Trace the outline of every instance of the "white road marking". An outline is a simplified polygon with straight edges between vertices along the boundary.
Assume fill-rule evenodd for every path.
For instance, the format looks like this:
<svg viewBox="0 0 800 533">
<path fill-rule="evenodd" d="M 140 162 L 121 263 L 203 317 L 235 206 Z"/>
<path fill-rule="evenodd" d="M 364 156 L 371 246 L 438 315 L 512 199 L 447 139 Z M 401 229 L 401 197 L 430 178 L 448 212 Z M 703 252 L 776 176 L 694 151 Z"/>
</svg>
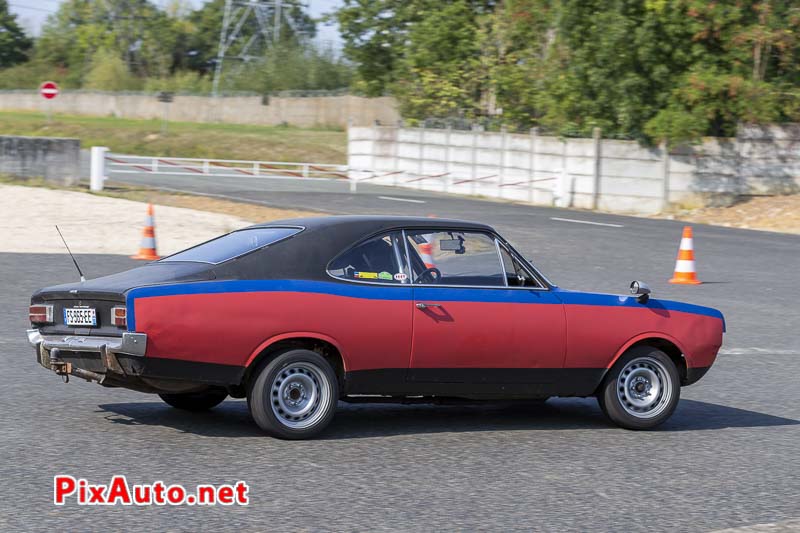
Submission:
<svg viewBox="0 0 800 533">
<path fill-rule="evenodd" d="M 765 348 L 751 347 L 749 348 L 726 348 L 720 349 L 718 353 L 721 355 L 788 355 L 793 356 L 800 355 L 798 350 L 777 349 Z"/>
<path fill-rule="evenodd" d="M 619 228 L 624 227 L 624 225 L 619 224 L 605 223 L 597 222 L 582 220 L 571 219 L 556 217 L 550 217 L 551 220 L 584 224 L 603 226 Z"/>
<path fill-rule="evenodd" d="M 795 531 L 800 531 L 800 519 L 795 518 L 779 522 L 749 525 L 724 529 L 715 530 L 711 533 L 775 533 Z"/>
<path fill-rule="evenodd" d="M 388 196 L 378 196 L 379 199 L 389 200 L 396 201 L 404 202 L 417 203 L 423 204 L 426 203 L 425 201 L 405 198 L 392 197 Z"/>
</svg>

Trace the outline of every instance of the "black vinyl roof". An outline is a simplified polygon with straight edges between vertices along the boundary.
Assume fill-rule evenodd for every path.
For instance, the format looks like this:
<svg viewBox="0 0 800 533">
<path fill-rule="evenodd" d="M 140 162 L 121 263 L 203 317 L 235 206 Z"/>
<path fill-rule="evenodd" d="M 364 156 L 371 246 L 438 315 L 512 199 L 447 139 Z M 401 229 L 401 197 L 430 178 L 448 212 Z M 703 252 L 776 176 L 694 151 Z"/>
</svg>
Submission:
<svg viewBox="0 0 800 533">
<path fill-rule="evenodd" d="M 447 229 L 457 229 L 492 232 L 492 228 L 488 225 L 459 220 L 423 217 L 352 215 L 297 218 L 273 221 L 254 225 L 249 228 L 300 226 L 305 229 L 293 236 L 270 246 L 262 252 L 255 252 L 244 257 L 220 265 L 215 270 L 220 277 L 250 277 L 280 279 L 331 279 L 326 273 L 326 266 L 334 258 L 360 241 L 384 232 L 402 228 Z"/>
<path fill-rule="evenodd" d="M 192 262 L 164 262 L 158 261 L 120 273 L 79 283 L 66 284 L 39 290 L 33 297 L 38 299 L 57 298 L 72 298 L 71 289 L 78 289 L 85 295 L 121 294 L 132 288 L 163 283 L 175 283 L 187 281 L 208 281 L 216 279 L 288 279 L 333 280 L 326 272 L 327 264 L 339 254 L 366 238 L 388 231 L 402 228 L 457 229 L 481 231 L 494 231 L 487 225 L 457 220 L 419 217 L 385 216 L 330 216 L 288 219 L 253 225 L 249 228 L 284 226 L 303 227 L 303 231 L 261 249 L 216 265 Z"/>
</svg>

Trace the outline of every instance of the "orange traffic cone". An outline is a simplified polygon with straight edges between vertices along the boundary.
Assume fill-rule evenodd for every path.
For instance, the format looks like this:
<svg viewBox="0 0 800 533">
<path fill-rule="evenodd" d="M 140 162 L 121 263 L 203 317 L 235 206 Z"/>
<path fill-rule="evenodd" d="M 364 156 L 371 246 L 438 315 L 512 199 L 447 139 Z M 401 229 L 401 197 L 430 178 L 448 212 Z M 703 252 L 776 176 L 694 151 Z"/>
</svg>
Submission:
<svg viewBox="0 0 800 533">
<path fill-rule="evenodd" d="M 433 245 L 427 242 L 419 245 L 419 252 L 422 259 L 424 263 L 426 268 L 435 268 L 435 263 L 433 257 Z"/>
<path fill-rule="evenodd" d="M 134 259 L 151 261 L 160 259 L 156 251 L 156 245 L 154 223 L 154 210 L 152 204 L 148 204 L 144 227 L 142 233 L 142 238 L 139 253 L 136 255 L 130 257 Z"/>
<path fill-rule="evenodd" d="M 683 233 L 678 254 L 673 278 L 669 280 L 670 283 L 677 284 L 688 284 L 693 285 L 703 283 L 697 279 L 695 261 L 693 249 L 693 235 L 691 226 L 684 226 Z"/>
</svg>

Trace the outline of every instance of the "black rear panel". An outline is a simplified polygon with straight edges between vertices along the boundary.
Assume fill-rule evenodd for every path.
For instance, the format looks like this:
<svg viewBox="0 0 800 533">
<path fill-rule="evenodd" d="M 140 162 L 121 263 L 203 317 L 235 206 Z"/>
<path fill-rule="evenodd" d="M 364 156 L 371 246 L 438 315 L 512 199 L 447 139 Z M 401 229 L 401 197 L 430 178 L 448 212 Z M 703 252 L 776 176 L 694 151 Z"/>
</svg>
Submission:
<svg viewBox="0 0 800 533">
<path fill-rule="evenodd" d="M 111 322 L 111 308 L 115 306 L 125 306 L 125 295 L 104 295 L 99 298 L 96 294 L 84 299 L 80 293 L 69 299 L 48 299 L 46 292 L 37 296 L 36 303 L 45 303 L 54 305 L 53 316 L 55 324 L 49 325 L 36 325 L 44 335 L 56 334 L 73 335 L 120 336 L 127 328 L 113 326 Z M 64 309 L 68 307 L 80 307 L 84 306 L 96 309 L 97 327 L 75 327 L 67 326 L 64 321 Z"/>
<path fill-rule="evenodd" d="M 121 336 L 126 328 L 113 326 L 111 322 L 111 308 L 115 306 L 124 306 L 126 302 L 125 293 L 132 288 L 167 283 L 214 280 L 215 275 L 211 265 L 199 263 L 176 263 L 170 264 L 157 262 L 119 273 L 94 279 L 44 288 L 34 293 L 31 299 L 32 304 L 40 303 L 53 305 L 54 325 L 34 325 L 44 335 L 53 334 L 109 336 Z M 87 306 L 96 310 L 97 323 L 95 327 L 74 327 L 66 325 L 64 319 L 64 309 L 68 307 L 80 307 Z"/>
</svg>

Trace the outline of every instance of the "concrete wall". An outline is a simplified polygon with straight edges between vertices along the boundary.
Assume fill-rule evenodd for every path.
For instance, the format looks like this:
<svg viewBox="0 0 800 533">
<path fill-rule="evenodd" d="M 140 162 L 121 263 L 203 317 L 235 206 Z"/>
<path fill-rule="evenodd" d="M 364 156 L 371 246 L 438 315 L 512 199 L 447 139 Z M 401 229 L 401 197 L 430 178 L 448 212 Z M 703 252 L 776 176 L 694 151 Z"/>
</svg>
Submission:
<svg viewBox="0 0 800 533">
<path fill-rule="evenodd" d="M 45 112 L 49 105 L 53 113 L 77 114 L 145 119 L 161 119 L 168 104 L 169 120 L 192 122 L 216 122 L 261 125 L 278 125 L 284 123 L 300 127 L 312 127 L 317 126 L 346 128 L 349 120 L 355 125 L 372 125 L 376 120 L 384 124 L 395 124 L 400 118 L 395 100 L 391 97 L 369 98 L 348 95 L 311 97 L 270 97 L 267 105 L 262 105 L 262 98 L 258 96 L 228 97 L 215 98 L 200 96 L 186 96 L 176 95 L 170 104 L 159 103 L 155 95 L 112 93 L 62 92 L 55 100 L 47 101 L 35 91 L 0 91 L 0 110 L 31 110 Z"/>
<path fill-rule="evenodd" d="M 654 213 L 671 204 L 704 205 L 729 202 L 737 196 L 747 194 L 777 194 L 800 192 L 800 125 L 764 126 L 744 125 L 733 139 L 707 139 L 701 144 L 673 149 L 667 156 L 664 147 L 645 147 L 634 141 L 595 139 L 569 139 L 531 134 L 495 133 L 433 129 L 382 127 L 355 127 L 349 129 L 348 160 L 352 177 L 374 183 L 511 199 L 537 204 L 599 209 L 613 212 Z"/>
<path fill-rule="evenodd" d="M 80 162 L 80 143 L 79 139 L 34 137 L 0 136 L 0 174 L 5 174 L 17 177 L 40 177 L 57 182 L 64 185 L 69 185 L 79 180 Z"/>
</svg>

